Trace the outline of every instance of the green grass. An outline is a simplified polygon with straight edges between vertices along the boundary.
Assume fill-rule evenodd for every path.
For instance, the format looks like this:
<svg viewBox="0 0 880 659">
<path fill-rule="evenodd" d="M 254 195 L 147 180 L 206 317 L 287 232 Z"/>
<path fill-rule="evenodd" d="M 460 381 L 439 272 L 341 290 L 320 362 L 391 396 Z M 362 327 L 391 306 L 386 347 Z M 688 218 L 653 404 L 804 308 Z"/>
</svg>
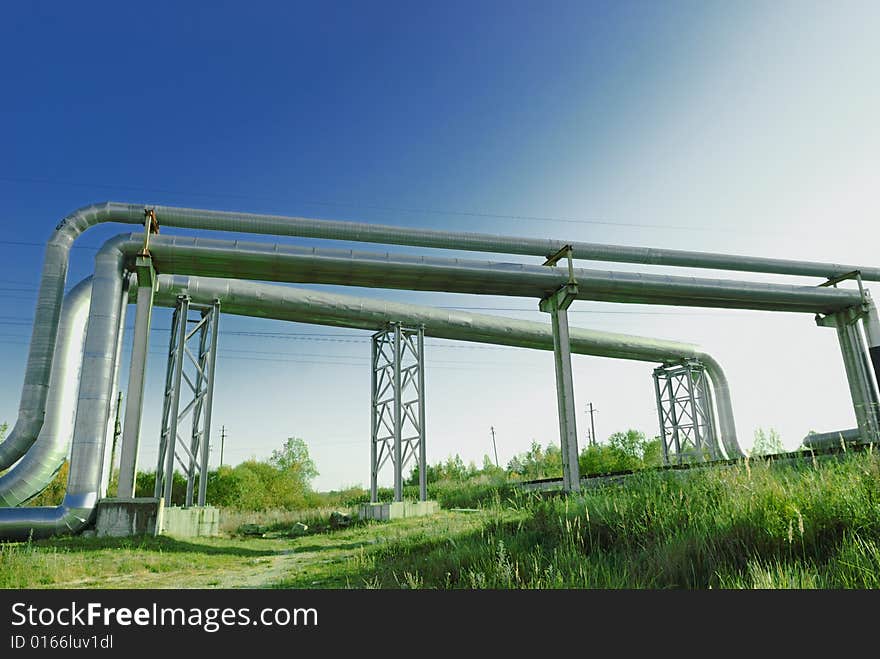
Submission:
<svg viewBox="0 0 880 659">
<path fill-rule="evenodd" d="M 196 542 L 190 542 L 164 537 L 112 538 L 63 537 L 29 542 L 0 544 L 0 588 L 81 587 L 103 587 L 95 584 L 105 584 L 111 588 L 118 581 L 120 587 L 141 587 L 131 581 L 142 577 L 148 581 L 151 575 L 166 575 L 184 580 L 197 574 L 233 569 L 242 564 L 259 560 L 274 554 L 277 547 L 270 544 L 247 546 L 230 539 L 200 539 Z"/>
<path fill-rule="evenodd" d="M 212 587 L 333 588 L 635 588 L 646 589 L 769 588 L 880 589 L 880 458 L 870 452 L 790 465 L 754 460 L 724 468 L 635 473 L 620 484 L 611 484 L 573 496 L 491 491 L 478 484 L 448 497 L 460 507 L 481 507 L 478 512 L 443 511 L 432 517 L 354 524 L 344 529 L 330 529 L 314 514 L 309 534 L 295 538 L 224 538 L 181 541 L 168 538 L 105 540 L 94 538 L 63 538 L 0 546 L 0 586 L 7 588 L 38 587 Z M 291 520 L 268 520 L 279 528 Z M 235 522 L 255 521 L 239 515 Z"/>
<path fill-rule="evenodd" d="M 412 538 L 378 549 L 372 556 L 370 582 L 381 587 L 400 587 L 402 574 L 416 574 L 421 588 L 835 588 L 880 588 L 880 461 L 871 453 L 797 465 L 772 464 L 754 460 L 726 469 L 636 474 L 621 485 L 613 485 L 575 497 L 530 497 L 519 501 L 514 518 L 489 518 L 479 530 L 443 540 Z"/>
</svg>

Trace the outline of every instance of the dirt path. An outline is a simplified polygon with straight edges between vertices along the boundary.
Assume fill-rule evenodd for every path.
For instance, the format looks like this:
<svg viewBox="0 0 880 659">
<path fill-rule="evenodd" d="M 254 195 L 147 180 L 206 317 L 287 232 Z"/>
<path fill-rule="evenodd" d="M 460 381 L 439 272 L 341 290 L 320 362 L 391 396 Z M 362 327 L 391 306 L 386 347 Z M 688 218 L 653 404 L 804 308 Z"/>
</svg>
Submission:
<svg viewBox="0 0 880 659">
<path fill-rule="evenodd" d="M 292 570 L 299 557 L 295 554 L 293 549 L 280 550 L 280 552 L 261 561 L 261 565 L 251 567 L 248 569 L 220 574 L 218 580 L 215 574 L 211 586 L 186 586 L 189 587 L 213 587 L 225 589 L 248 588 L 265 588 L 270 587 L 282 579 L 285 574 Z"/>
<path fill-rule="evenodd" d="M 211 588 L 231 589 L 244 588 L 268 588 L 281 580 L 286 573 L 291 570 L 299 557 L 293 549 L 279 550 L 276 554 L 246 561 L 236 566 L 224 568 L 220 573 L 216 569 L 206 570 L 195 570 L 185 573 L 174 571 L 165 573 L 139 572 L 134 574 L 109 575 L 98 578 L 89 578 L 55 584 L 51 587 L 70 588 L 131 588 L 186 589 Z"/>
</svg>

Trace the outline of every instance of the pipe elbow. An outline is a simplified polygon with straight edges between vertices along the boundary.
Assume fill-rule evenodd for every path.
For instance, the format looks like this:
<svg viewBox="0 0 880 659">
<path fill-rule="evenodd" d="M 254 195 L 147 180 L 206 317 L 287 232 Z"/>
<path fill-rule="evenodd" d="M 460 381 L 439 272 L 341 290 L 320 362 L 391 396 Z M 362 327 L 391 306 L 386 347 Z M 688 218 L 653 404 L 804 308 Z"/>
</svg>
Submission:
<svg viewBox="0 0 880 659">
<path fill-rule="evenodd" d="M 12 541 L 47 538 L 55 535 L 72 534 L 80 531 L 94 520 L 98 498 L 96 490 L 87 492 L 65 495 L 61 505 L 54 507 L 32 507 L 4 508 L 0 510 L 0 538 Z"/>
<path fill-rule="evenodd" d="M 737 458 L 745 456 L 738 442 L 730 393 L 730 386 L 724 371 L 718 361 L 707 353 L 701 350 L 695 355 L 705 367 L 714 389 L 719 418 L 719 428 L 721 435 L 721 443 L 728 458 Z"/>
<path fill-rule="evenodd" d="M 89 228 L 99 223 L 113 221 L 136 222 L 143 222 L 144 210 L 149 206 L 106 201 L 84 206 L 75 210 L 60 220 L 56 226 L 50 242 L 65 242 L 69 244 Z"/>
<path fill-rule="evenodd" d="M 59 514 L 53 534 L 75 534 L 87 526 L 94 519 L 98 498 L 98 493 L 93 491 L 81 494 L 66 494 L 59 508 Z"/>
<path fill-rule="evenodd" d="M 13 428 L 5 440 L 0 445 L 0 469 L 5 469 L 11 467 L 26 454 L 41 430 L 44 420 L 44 410 L 20 410 L 18 418 Z"/>
</svg>

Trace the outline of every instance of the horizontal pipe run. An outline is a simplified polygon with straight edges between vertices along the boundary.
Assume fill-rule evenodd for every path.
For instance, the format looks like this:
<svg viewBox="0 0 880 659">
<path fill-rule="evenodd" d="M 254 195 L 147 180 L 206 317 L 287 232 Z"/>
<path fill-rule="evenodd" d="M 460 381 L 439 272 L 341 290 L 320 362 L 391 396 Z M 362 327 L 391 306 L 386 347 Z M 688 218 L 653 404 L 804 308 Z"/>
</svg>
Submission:
<svg viewBox="0 0 880 659">
<path fill-rule="evenodd" d="M 415 246 L 455 250 L 533 256 L 546 258 L 571 245 L 573 258 L 589 260 L 637 264 L 658 265 L 831 278 L 859 270 L 862 280 L 880 281 L 880 268 L 854 265 L 655 248 L 623 246 L 556 239 L 544 239 L 465 232 L 453 232 L 375 224 L 256 214 L 154 206 L 160 224 L 198 228 L 222 222 L 224 226 L 235 226 L 234 231 L 253 232 L 252 226 L 262 227 L 261 233 L 360 242 Z"/>
<path fill-rule="evenodd" d="M 568 281 L 568 273 L 560 269 L 522 264 L 297 247 L 285 245 L 177 237 L 155 236 L 151 242 L 152 261 L 159 272 L 270 281 L 323 284 L 543 298 L 557 290 Z M 579 287 L 578 299 L 611 302 L 816 313 L 831 313 L 861 304 L 863 299 L 857 290 L 632 273 L 581 269 L 573 269 Z M 140 248 L 140 238 L 132 235 L 122 247 L 130 257 Z"/>
<path fill-rule="evenodd" d="M 209 304 L 220 298 L 224 313 L 377 331 L 392 319 L 413 326 L 424 326 L 424 335 L 431 337 L 548 350 L 553 350 L 553 335 L 549 324 L 453 310 L 441 310 L 429 307 L 235 280 L 198 277 L 159 275 L 156 296 L 159 305 L 173 305 L 178 295 L 189 295 L 196 304 Z M 715 391 L 722 445 L 729 458 L 743 455 L 737 440 L 729 385 L 723 370 L 716 360 L 696 345 L 674 341 L 570 327 L 571 353 L 662 363 L 689 358 L 697 359 L 704 364 Z"/>
<path fill-rule="evenodd" d="M 851 443 L 860 443 L 862 440 L 862 431 L 858 428 L 848 429 L 818 433 L 814 433 L 805 437 L 802 441 L 802 446 L 813 449 L 823 449 L 842 446 Z"/>
</svg>

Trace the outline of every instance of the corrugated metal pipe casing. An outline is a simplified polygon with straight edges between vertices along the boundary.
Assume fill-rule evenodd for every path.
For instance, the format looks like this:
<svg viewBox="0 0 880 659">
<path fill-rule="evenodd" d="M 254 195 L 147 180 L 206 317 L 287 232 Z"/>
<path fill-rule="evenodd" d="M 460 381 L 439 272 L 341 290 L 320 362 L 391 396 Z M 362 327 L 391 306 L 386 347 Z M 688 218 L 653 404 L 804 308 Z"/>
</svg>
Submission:
<svg viewBox="0 0 880 659">
<path fill-rule="evenodd" d="M 112 386 L 120 304 L 124 256 L 120 247 L 126 240 L 118 238 L 107 242 L 98 253 L 92 284 L 92 301 L 89 312 L 73 435 L 67 491 L 62 504 L 56 507 L 25 507 L 4 509 L 0 518 L 0 537 L 10 539 L 40 538 L 59 533 L 76 532 L 90 521 L 99 496 L 103 466 L 104 444 L 112 394 Z"/>
<path fill-rule="evenodd" d="M 49 389 L 45 419 L 38 438 L 26 455 L 9 470 L 0 477 L 0 506 L 17 506 L 39 493 L 50 483 L 67 456 L 73 429 L 85 333 L 88 316 L 92 285 L 92 279 L 88 277 L 72 288 L 65 297 L 61 315 Z"/>
</svg>

